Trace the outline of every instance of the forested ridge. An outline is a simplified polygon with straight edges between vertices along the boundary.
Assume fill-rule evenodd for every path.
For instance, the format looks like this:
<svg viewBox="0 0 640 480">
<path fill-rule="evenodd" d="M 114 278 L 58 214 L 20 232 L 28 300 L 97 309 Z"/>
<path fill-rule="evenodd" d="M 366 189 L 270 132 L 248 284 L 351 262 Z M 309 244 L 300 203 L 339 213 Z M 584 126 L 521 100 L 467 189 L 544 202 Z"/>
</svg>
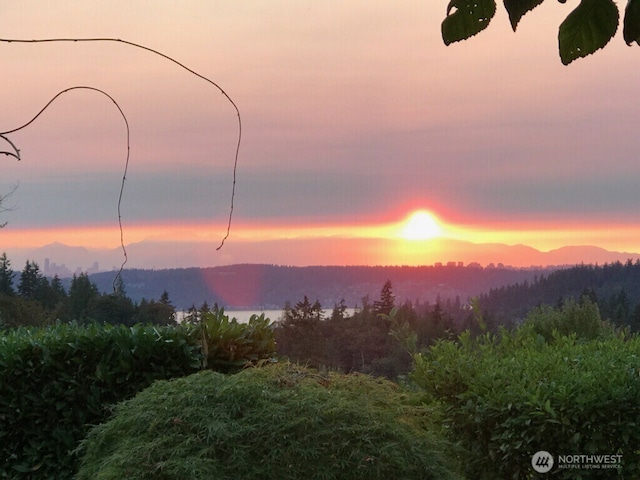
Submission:
<svg viewBox="0 0 640 480">
<path fill-rule="evenodd" d="M 173 303 L 177 309 L 186 309 L 206 302 L 211 305 L 215 303 L 228 309 L 282 309 L 286 301 L 294 302 L 306 295 L 310 298 L 318 299 L 325 308 L 331 308 L 343 299 L 349 309 L 362 305 L 362 298 L 368 295 L 373 298 L 378 294 L 382 285 L 388 280 L 392 281 L 398 302 L 410 301 L 435 302 L 438 297 L 443 299 L 459 297 L 463 300 L 472 296 L 476 296 L 493 288 L 533 279 L 537 275 L 550 273 L 553 268 L 527 269 L 454 265 L 420 266 L 319 266 L 297 267 L 260 264 L 239 264 L 219 267 L 154 270 L 131 269 L 123 271 L 122 276 L 128 294 L 133 301 L 139 301 L 143 298 L 158 298 L 165 290 L 169 292 Z M 104 272 L 90 275 L 90 280 L 97 285 L 100 291 L 109 292 L 112 288 L 114 272 Z"/>
<path fill-rule="evenodd" d="M 550 273 L 537 275 L 531 280 L 523 280 L 511 285 L 495 287 L 479 296 L 479 303 L 484 310 L 490 313 L 496 323 L 521 320 L 532 308 L 541 305 L 560 306 L 569 299 L 578 300 L 585 296 L 598 305 L 602 318 L 610 320 L 618 326 L 628 325 L 635 329 L 640 325 L 640 260 L 623 262 L 616 262 L 600 265 L 579 265 L 554 271 Z"/>
<path fill-rule="evenodd" d="M 63 320 L 90 318 L 118 323 L 145 321 L 167 323 L 177 309 L 185 311 L 208 305 L 229 309 L 261 309 L 280 310 L 305 298 L 315 301 L 325 310 L 340 305 L 349 309 L 366 310 L 366 303 L 376 298 L 385 282 L 391 282 L 396 305 L 409 305 L 419 313 L 426 305 L 457 306 L 452 310 L 468 307 L 470 298 L 476 298 L 486 318 L 494 325 L 508 325 L 520 322 L 532 308 L 542 305 L 560 306 L 569 299 L 578 300 L 585 296 L 598 306 L 601 316 L 619 326 L 640 326 L 640 260 L 560 268 L 518 269 L 499 266 L 485 267 L 455 264 L 430 266 L 321 266 L 297 267 L 256 264 L 243 264 L 220 267 L 155 270 L 125 270 L 114 286 L 114 272 L 75 276 L 71 279 L 47 278 L 34 261 L 27 261 L 21 272 L 13 270 L 10 260 L 4 253 L 0 259 L 0 294 L 4 294 L 1 311 L 6 324 L 9 317 L 29 317 L 29 324 L 49 323 L 46 318 Z"/>
</svg>

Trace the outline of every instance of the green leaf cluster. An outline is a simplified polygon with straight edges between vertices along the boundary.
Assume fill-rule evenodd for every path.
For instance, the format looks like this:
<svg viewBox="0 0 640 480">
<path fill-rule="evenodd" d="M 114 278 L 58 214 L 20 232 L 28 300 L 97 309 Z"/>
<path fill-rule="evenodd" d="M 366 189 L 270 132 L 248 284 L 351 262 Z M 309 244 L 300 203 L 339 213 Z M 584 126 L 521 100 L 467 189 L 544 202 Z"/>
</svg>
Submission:
<svg viewBox="0 0 640 480">
<path fill-rule="evenodd" d="M 248 480 L 325 479 L 433 479 L 443 480 L 459 478 L 450 459 L 446 455 L 447 444 L 430 432 L 428 411 L 419 400 L 390 382 L 364 375 L 320 374 L 316 371 L 287 363 L 274 363 L 228 375 L 206 371 L 175 380 L 158 382 L 132 399 L 118 405 L 113 416 L 108 422 L 94 428 L 82 445 L 84 455 L 77 479 L 175 479 L 186 480 L 223 478 Z"/>
<path fill-rule="evenodd" d="M 413 378 L 433 399 L 442 404 L 445 426 L 451 437 L 463 447 L 462 460 L 469 478 L 488 479 L 517 479 L 538 478 L 531 467 L 531 457 L 537 451 L 544 450 L 556 455 L 569 454 L 623 454 L 623 471 L 589 471 L 584 478 L 611 478 L 622 472 L 625 478 L 638 478 L 640 472 L 640 338 L 613 334 L 609 326 L 603 325 L 599 334 L 594 334 L 594 320 L 584 332 L 560 333 L 559 328 L 564 329 L 578 318 L 578 306 L 570 305 L 565 310 L 565 319 L 551 318 L 548 324 L 557 326 L 549 331 L 540 316 L 544 314 L 540 310 L 518 330 L 473 338 L 468 334 L 461 335 L 457 341 L 440 341 L 426 354 L 414 356 Z M 576 478 L 581 472 L 553 469 L 553 478 Z M 592 307 L 586 306 L 583 315 Z"/>
<path fill-rule="evenodd" d="M 619 21 L 619 12 L 614 0 L 581 0 L 579 4 L 560 25 L 558 36 L 559 52 L 562 63 L 566 65 L 579 58 L 587 56 L 604 47 L 617 32 Z M 496 0 L 451 0 L 447 8 L 447 14 L 442 24 L 442 35 L 445 44 L 465 40 L 487 28 L 496 11 Z M 624 40 L 629 45 L 635 42 L 640 45 L 640 0 L 629 0 L 626 8 L 623 29 Z M 523 15 L 541 4 L 544 0 L 503 0 L 514 32 Z M 558 0 L 563 3 L 567 0 Z"/>
<path fill-rule="evenodd" d="M 236 371 L 250 363 L 269 358 L 275 356 L 275 341 L 273 331 L 270 326 L 270 320 L 264 314 L 251 316 L 248 323 L 239 323 L 236 318 L 229 319 L 228 315 L 224 315 L 224 309 L 203 313 L 199 329 L 200 329 L 203 349 L 203 367 L 209 366 L 219 372 L 231 372 Z"/>
</svg>

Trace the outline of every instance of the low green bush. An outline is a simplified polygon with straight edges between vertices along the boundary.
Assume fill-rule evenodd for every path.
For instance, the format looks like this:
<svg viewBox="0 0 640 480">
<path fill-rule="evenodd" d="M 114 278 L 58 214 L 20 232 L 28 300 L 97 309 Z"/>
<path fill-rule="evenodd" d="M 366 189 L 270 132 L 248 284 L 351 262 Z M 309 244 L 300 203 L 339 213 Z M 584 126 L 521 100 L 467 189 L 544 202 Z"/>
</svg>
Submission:
<svg viewBox="0 0 640 480">
<path fill-rule="evenodd" d="M 248 368 L 233 376 L 207 371 L 182 378 L 155 383 L 132 399 L 118 405 L 112 418 L 107 422 L 92 429 L 81 448 L 84 455 L 77 480 L 114 479 L 142 480 L 237 479 L 249 480 L 324 479 L 397 479 L 433 479 L 444 480 L 458 478 L 446 453 L 446 444 L 430 433 L 429 411 L 409 393 L 405 393 L 396 384 L 362 375 L 320 374 L 315 371 L 290 364 L 273 364 L 255 368 Z"/>
<path fill-rule="evenodd" d="M 438 343 L 426 354 L 416 356 L 412 378 L 436 400 L 442 404 L 445 426 L 452 439 L 465 448 L 461 458 L 470 479 L 520 479 L 539 478 L 531 464 L 533 454 L 543 449 L 555 456 L 557 464 L 549 474 L 553 479 L 640 478 L 640 338 L 626 339 L 622 336 L 578 341 L 576 333 L 564 337 L 555 331 L 548 342 L 540 335 L 524 336 L 520 333 L 503 332 L 499 336 L 486 335 L 475 340 L 468 335 L 462 335 L 457 342 L 445 341 Z M 623 469 L 559 469 L 558 455 L 622 455 Z"/>
<path fill-rule="evenodd" d="M 274 352 L 273 335 L 265 317 L 255 317 L 247 324 L 240 324 L 220 313 L 209 317 L 201 325 L 161 327 L 145 326 L 111 326 L 63 324 L 47 328 L 7 330 L 0 335 L 0 443 L 3 447 L 0 459 L 0 478 L 23 479 L 70 479 L 77 469 L 77 457 L 73 452 L 91 425 L 105 421 L 113 404 L 131 397 L 157 380 L 186 376 L 204 367 L 226 372 L 238 370 L 249 362 L 272 356 Z"/>
</svg>

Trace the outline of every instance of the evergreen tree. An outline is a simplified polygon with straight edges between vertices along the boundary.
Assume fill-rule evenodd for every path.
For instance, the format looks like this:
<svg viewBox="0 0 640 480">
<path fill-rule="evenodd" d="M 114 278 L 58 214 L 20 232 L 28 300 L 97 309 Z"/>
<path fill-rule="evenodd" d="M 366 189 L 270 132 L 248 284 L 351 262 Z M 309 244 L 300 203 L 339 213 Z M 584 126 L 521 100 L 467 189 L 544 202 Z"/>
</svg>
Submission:
<svg viewBox="0 0 640 480">
<path fill-rule="evenodd" d="M 54 297 L 54 293 L 51 285 L 49 281 L 46 277 L 42 276 L 38 280 L 38 284 L 33 299 L 40 303 L 43 308 L 47 310 L 50 310 L 54 308 L 56 304 L 56 300 Z"/>
<path fill-rule="evenodd" d="M 19 295 L 26 299 L 35 299 L 39 289 L 42 287 L 42 278 L 44 278 L 40 272 L 39 267 L 37 263 L 27 260 L 24 268 L 21 273 L 18 288 Z"/>
<path fill-rule="evenodd" d="M 10 296 L 15 294 L 13 287 L 13 280 L 15 273 L 11 268 L 11 263 L 8 259 L 6 253 L 3 253 L 0 257 L 0 294 L 8 295 Z"/>
<path fill-rule="evenodd" d="M 88 317 L 92 320 L 104 324 L 113 324 L 111 325 L 121 324 L 131 326 L 135 325 L 135 307 L 132 301 L 125 295 L 116 293 L 104 294 L 98 296 L 91 301 L 88 306 Z"/>
<path fill-rule="evenodd" d="M 168 292 L 164 290 L 160 298 L 159 303 L 155 311 L 155 317 L 152 322 L 153 323 L 163 325 L 167 325 L 175 323 L 175 319 L 176 315 L 175 308 L 170 299 Z"/>
<path fill-rule="evenodd" d="M 330 319 L 333 321 L 340 321 L 345 319 L 346 315 L 347 306 L 346 305 L 344 297 L 340 302 L 334 305 Z"/>
<path fill-rule="evenodd" d="M 170 325 L 176 323 L 176 313 L 175 308 L 171 302 L 168 293 L 164 291 L 159 301 L 152 300 L 148 301 L 143 298 L 137 309 L 136 320 L 137 323 L 162 325 Z M 188 314 L 183 318 L 186 323 L 196 324 L 201 322 L 202 317 L 194 305 L 187 310 Z"/>
<path fill-rule="evenodd" d="M 627 321 L 630 314 L 631 309 L 629 299 L 625 289 L 623 287 L 617 296 L 614 313 L 614 320 L 619 324 L 623 324 Z"/>
<path fill-rule="evenodd" d="M 55 275 L 49 284 L 48 288 L 46 288 L 46 296 L 41 301 L 44 307 L 49 310 L 52 320 L 69 321 L 67 295 L 63 285 L 59 277 Z"/>
<path fill-rule="evenodd" d="M 380 300 L 374 301 L 373 307 L 375 313 L 385 315 L 389 315 L 391 312 L 395 305 L 395 297 L 392 290 L 392 284 L 390 280 L 387 280 L 384 285 L 381 291 Z"/>
<path fill-rule="evenodd" d="M 92 283 L 86 273 L 82 273 L 78 276 L 73 276 L 69 290 L 68 298 L 69 312 L 71 318 L 82 322 L 90 318 L 90 306 L 98 299 L 99 295 L 98 289 L 96 285 Z"/>
<path fill-rule="evenodd" d="M 303 299 L 291 307 L 290 303 L 286 301 L 282 318 L 278 323 L 275 331 L 276 341 L 279 347 L 279 353 L 295 361 L 305 362 L 315 367 L 328 364 L 328 343 L 323 334 L 323 314 L 322 307 L 317 299 L 312 305 L 306 294 Z"/>
<path fill-rule="evenodd" d="M 114 293 L 118 296 L 126 297 L 126 292 L 124 284 L 124 281 L 121 275 L 118 275 L 114 283 Z"/>
<path fill-rule="evenodd" d="M 51 290 L 56 304 L 63 301 L 67 299 L 67 294 L 61 281 L 57 274 L 53 278 L 51 282 Z"/>
<path fill-rule="evenodd" d="M 202 321 L 202 317 L 200 313 L 196 307 L 194 303 L 192 303 L 192 306 L 187 309 L 186 314 L 183 319 L 184 322 L 191 324 L 198 324 Z"/>
<path fill-rule="evenodd" d="M 639 333 L 640 331 L 640 304 L 638 304 L 634 309 L 630 318 L 629 323 L 629 327 L 631 332 L 634 333 Z"/>
<path fill-rule="evenodd" d="M 164 290 L 160 298 L 160 303 L 170 306 L 173 306 L 169 298 L 169 295 L 167 291 L 165 290 Z"/>
<path fill-rule="evenodd" d="M 217 316 L 219 309 L 217 302 L 214 302 L 214 304 L 213 309 L 210 308 L 208 304 L 205 300 L 199 309 L 200 314 L 203 315 L 210 313 L 212 310 Z"/>
<path fill-rule="evenodd" d="M 195 306 L 196 305 L 192 305 L 189 316 L 184 319 L 192 323 L 196 323 L 201 322 L 203 318 L 210 314 L 217 316 L 219 312 L 219 308 L 217 303 L 214 303 L 213 308 L 210 308 L 208 304 L 205 300 L 198 310 Z"/>
<path fill-rule="evenodd" d="M 324 315 L 321 305 L 317 299 L 312 305 L 311 303 L 306 295 L 305 295 L 302 301 L 300 301 L 293 307 L 288 310 L 284 310 L 286 314 L 284 319 L 294 323 L 298 322 L 307 323 L 313 323 L 322 320 Z"/>
</svg>

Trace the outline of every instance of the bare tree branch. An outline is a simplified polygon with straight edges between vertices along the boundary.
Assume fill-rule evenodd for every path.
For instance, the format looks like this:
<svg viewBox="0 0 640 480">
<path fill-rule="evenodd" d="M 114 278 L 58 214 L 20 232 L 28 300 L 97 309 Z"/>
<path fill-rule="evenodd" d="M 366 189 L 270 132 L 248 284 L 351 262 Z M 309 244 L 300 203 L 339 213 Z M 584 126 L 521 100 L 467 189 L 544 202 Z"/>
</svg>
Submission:
<svg viewBox="0 0 640 480">
<path fill-rule="evenodd" d="M 8 143 L 9 143 L 13 150 L 14 151 L 0 151 L 0 154 L 5 154 L 3 155 L 11 156 L 15 158 L 19 161 L 21 160 L 20 153 L 19 149 L 16 146 L 11 140 L 4 135 L 0 133 L 0 137 Z"/>
<path fill-rule="evenodd" d="M 116 284 L 128 260 L 127 252 L 125 247 L 121 211 L 121 206 L 126 177 L 128 169 L 130 156 L 130 130 L 128 121 L 121 107 L 113 97 L 104 91 L 98 88 L 89 86 L 75 86 L 63 90 L 58 93 L 46 103 L 44 107 L 30 120 L 21 126 L 6 132 L 0 132 L 0 136 L 12 145 L 17 152 L 19 151 L 10 140 L 4 135 L 18 131 L 25 128 L 31 124 L 59 97 L 65 93 L 77 90 L 87 90 L 97 92 L 109 98 L 115 105 L 119 111 L 124 121 L 126 128 L 127 152 L 124 170 L 117 206 L 118 219 L 120 234 L 120 242 L 123 253 L 124 260 L 114 280 L 114 293 L 116 289 Z M 19 156 L 12 155 L 20 160 Z"/>
<path fill-rule="evenodd" d="M 10 197 L 16 190 L 18 185 L 17 184 L 12 186 L 9 192 L 5 194 L 0 194 L 0 213 L 11 211 L 12 211 L 16 208 L 14 207 L 7 207 L 3 205 L 5 203 L 6 199 Z M 0 228 L 2 228 L 7 225 L 7 222 L 5 222 L 0 224 Z M 0 152 L 1 153 L 6 153 L 4 152 Z"/>
</svg>

